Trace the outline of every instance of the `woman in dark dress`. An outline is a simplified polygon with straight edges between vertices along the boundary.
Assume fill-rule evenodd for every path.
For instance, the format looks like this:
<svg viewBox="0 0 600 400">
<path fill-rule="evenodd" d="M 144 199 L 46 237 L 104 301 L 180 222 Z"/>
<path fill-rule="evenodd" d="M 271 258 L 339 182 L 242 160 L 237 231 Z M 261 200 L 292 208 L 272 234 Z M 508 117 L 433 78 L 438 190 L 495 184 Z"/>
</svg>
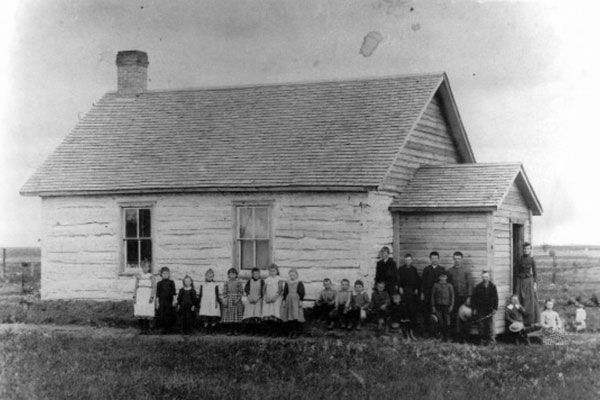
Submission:
<svg viewBox="0 0 600 400">
<path fill-rule="evenodd" d="M 537 290 L 536 284 L 537 274 L 535 261 L 531 255 L 532 247 L 530 243 L 524 243 L 523 247 L 524 253 L 517 267 L 517 276 L 516 293 L 519 297 L 519 301 L 525 309 L 527 314 L 525 325 L 529 326 L 538 322 L 540 317 L 536 292 Z"/>
</svg>

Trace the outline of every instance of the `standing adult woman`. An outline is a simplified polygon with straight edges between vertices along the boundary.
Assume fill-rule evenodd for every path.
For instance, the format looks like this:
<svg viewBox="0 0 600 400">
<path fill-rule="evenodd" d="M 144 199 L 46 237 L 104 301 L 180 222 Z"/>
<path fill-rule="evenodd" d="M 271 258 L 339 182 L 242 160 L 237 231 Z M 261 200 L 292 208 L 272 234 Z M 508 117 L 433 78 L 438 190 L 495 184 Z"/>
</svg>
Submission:
<svg viewBox="0 0 600 400">
<path fill-rule="evenodd" d="M 530 326 L 538 322 L 540 317 L 537 296 L 537 274 L 535 261 L 531 254 L 532 252 L 532 248 L 531 244 L 526 242 L 523 246 L 524 255 L 523 254 L 517 267 L 517 276 L 516 293 L 519 297 L 519 301 L 525 309 L 527 314 L 525 325 Z"/>
</svg>

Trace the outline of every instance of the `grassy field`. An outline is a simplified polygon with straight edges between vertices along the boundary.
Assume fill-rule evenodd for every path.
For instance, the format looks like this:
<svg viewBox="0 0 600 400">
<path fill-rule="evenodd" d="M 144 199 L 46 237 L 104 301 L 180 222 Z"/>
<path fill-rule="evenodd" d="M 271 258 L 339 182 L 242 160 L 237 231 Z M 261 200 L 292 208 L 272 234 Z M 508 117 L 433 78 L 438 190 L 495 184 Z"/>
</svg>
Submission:
<svg viewBox="0 0 600 400">
<path fill-rule="evenodd" d="M 540 300 L 545 297 L 556 297 L 558 311 L 567 322 L 573 318 L 575 309 L 570 303 L 575 296 L 582 296 L 588 304 L 588 334 L 569 334 L 569 344 L 559 347 L 535 345 L 528 347 L 503 344 L 493 347 L 441 343 L 435 340 L 421 340 L 407 344 L 393 336 L 378 336 L 367 330 L 347 335 L 339 332 L 330 334 L 309 324 L 304 337 L 298 340 L 196 335 L 136 336 L 131 301 L 111 302 L 75 301 L 41 301 L 35 293 L 24 293 L 20 282 L 0 282 L 0 323 L 53 324 L 68 326 L 73 329 L 38 328 L 34 330 L 19 330 L 16 325 L 0 325 L 0 399 L 228 399 L 316 399 L 325 398 L 358 399 L 372 398 L 465 399 L 598 399 L 600 395 L 600 309 L 590 305 L 592 294 L 600 294 L 600 286 L 592 284 L 600 267 L 600 254 L 556 248 L 552 256 L 547 249 L 536 257 L 540 266 Z"/>
<path fill-rule="evenodd" d="M 596 336 L 580 337 L 580 344 L 559 347 L 522 347 L 510 346 L 480 347 L 423 341 L 408 345 L 378 338 L 357 342 L 350 340 L 303 340 L 295 341 L 217 337 L 205 338 L 174 338 L 138 337 L 126 339 L 78 337 L 37 333 L 17 334 L 5 331 L 0 338 L 0 398 L 9 399 L 308 399 L 335 398 L 345 399 L 390 398 L 449 399 L 597 399 L 600 395 L 600 344 Z"/>
</svg>

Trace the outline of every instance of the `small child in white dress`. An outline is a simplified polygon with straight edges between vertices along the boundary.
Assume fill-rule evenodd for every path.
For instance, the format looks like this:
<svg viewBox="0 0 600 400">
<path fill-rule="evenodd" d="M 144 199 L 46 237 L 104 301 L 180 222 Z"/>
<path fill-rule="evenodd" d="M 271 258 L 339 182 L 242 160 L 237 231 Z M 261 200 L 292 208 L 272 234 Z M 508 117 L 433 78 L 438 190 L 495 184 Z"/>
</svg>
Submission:
<svg viewBox="0 0 600 400">
<path fill-rule="evenodd" d="M 140 273 L 136 276 L 136 280 L 134 290 L 134 316 L 139 322 L 141 334 L 146 334 L 149 332 L 150 322 L 155 316 L 155 305 L 154 301 L 155 297 L 156 284 L 155 279 L 151 272 L 151 266 L 149 262 L 142 262 Z"/>
<path fill-rule="evenodd" d="M 581 332 L 585 331 L 586 327 L 586 322 L 587 314 L 582 303 L 578 302 L 577 301 L 576 306 L 577 308 L 575 316 L 575 328 L 577 332 Z"/>
<path fill-rule="evenodd" d="M 218 285 L 214 280 L 214 272 L 212 269 L 208 269 L 205 274 L 205 281 L 199 287 L 198 298 L 199 296 L 200 302 L 199 313 L 200 319 L 203 323 L 203 326 L 207 333 L 212 333 L 216 327 L 221 318 L 221 309 L 219 300 L 220 298 Z"/>
</svg>

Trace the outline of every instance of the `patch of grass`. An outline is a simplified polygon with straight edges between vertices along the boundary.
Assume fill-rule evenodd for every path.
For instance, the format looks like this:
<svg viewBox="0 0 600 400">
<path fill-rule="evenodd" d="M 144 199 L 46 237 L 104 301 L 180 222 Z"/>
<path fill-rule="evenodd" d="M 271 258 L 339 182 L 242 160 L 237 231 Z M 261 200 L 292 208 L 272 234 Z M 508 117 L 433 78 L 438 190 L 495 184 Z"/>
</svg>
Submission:
<svg viewBox="0 0 600 400">
<path fill-rule="evenodd" d="M 345 398 L 387 398 L 460 399 L 473 398 L 584 399 L 599 398 L 600 386 L 597 377 L 600 373 L 600 344 L 597 340 L 563 347 L 518 347 L 514 346 L 478 347 L 426 341 L 405 345 L 373 338 L 360 343 L 350 340 L 306 340 L 296 341 L 213 338 L 209 340 L 182 340 L 177 342 L 149 337 L 125 339 L 74 337 L 66 335 L 22 334 L 9 333 L 0 338 L 0 399 L 34 398 L 89 399 L 123 398 L 134 399 L 218 399 Z"/>
<path fill-rule="evenodd" d="M 0 298 L 0 323 L 64 324 L 118 327 L 128 327 L 136 325 L 133 316 L 133 301 L 102 302 L 79 300 L 50 300 L 42 301 L 33 296 L 5 296 Z"/>
</svg>

